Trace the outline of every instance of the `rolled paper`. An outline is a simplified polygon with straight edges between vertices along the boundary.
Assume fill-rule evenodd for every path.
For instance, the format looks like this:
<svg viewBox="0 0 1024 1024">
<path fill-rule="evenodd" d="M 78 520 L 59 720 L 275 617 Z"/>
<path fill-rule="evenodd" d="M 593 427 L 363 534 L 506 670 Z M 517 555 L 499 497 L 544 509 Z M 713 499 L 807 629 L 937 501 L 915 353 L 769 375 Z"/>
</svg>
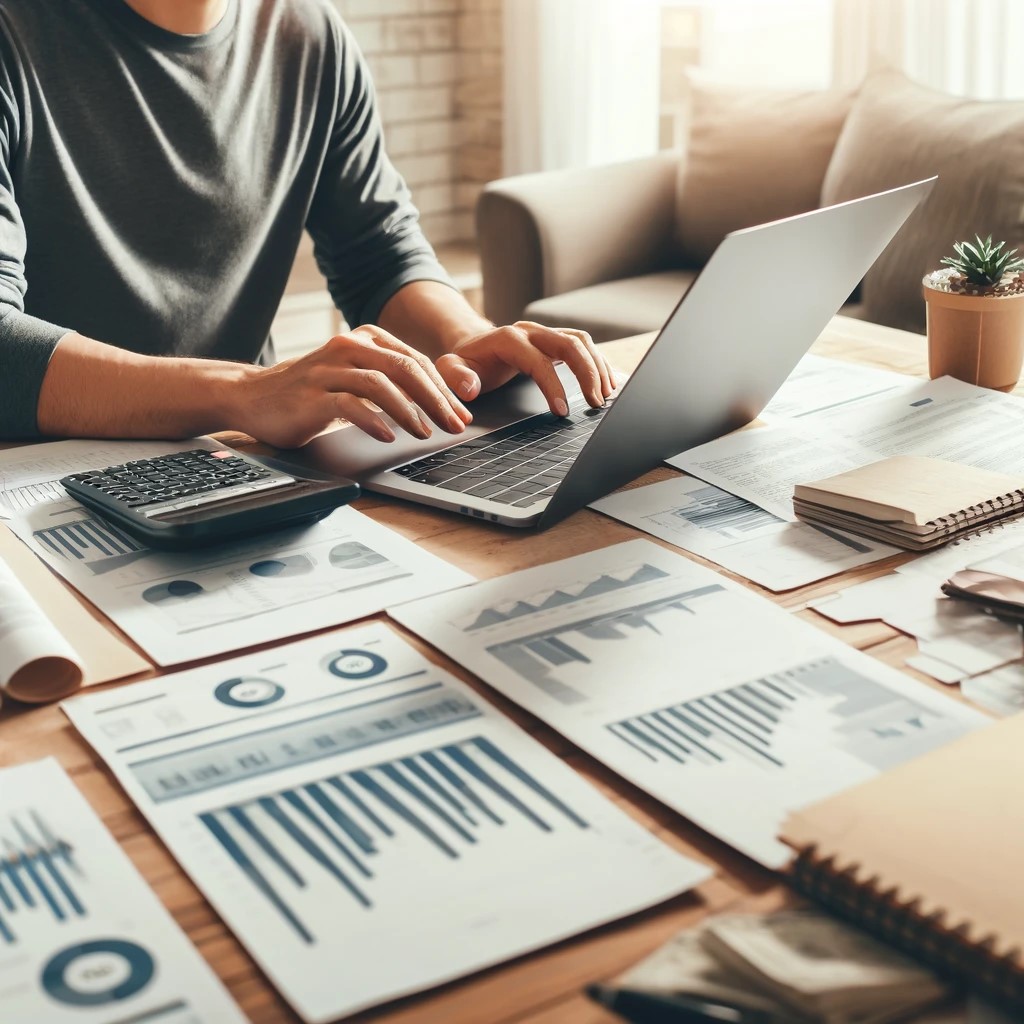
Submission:
<svg viewBox="0 0 1024 1024">
<path fill-rule="evenodd" d="M 0 692 L 14 699 L 29 703 L 46 703 L 67 697 L 81 687 L 84 680 L 84 669 L 80 658 L 70 643 L 57 629 L 4 560 L 0 558 Z"/>
</svg>

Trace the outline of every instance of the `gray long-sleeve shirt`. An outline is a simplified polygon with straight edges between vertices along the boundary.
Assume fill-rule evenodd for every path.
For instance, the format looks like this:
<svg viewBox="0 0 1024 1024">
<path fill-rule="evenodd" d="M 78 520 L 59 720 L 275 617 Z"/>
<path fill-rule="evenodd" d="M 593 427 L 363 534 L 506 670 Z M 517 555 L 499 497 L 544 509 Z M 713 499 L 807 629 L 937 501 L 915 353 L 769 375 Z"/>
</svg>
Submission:
<svg viewBox="0 0 1024 1024">
<path fill-rule="evenodd" d="M 423 236 L 406 186 L 385 155 L 371 82 L 360 52 L 328 0 L 231 0 L 220 24 L 203 36 L 180 36 L 154 26 L 120 0 L 0 0 L 0 437 L 34 436 L 39 388 L 58 339 L 71 330 L 141 353 L 255 361 L 263 350 L 303 229 L 308 229 L 333 298 L 350 324 L 373 322 L 390 296 L 413 280 L 449 281 Z"/>
</svg>

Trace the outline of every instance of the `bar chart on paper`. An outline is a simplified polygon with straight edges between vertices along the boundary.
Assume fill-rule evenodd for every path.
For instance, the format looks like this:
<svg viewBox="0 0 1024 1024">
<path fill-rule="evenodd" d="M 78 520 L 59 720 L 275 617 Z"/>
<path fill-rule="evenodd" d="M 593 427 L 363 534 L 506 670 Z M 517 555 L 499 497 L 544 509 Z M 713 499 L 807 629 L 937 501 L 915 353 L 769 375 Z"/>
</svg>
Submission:
<svg viewBox="0 0 1024 1024">
<path fill-rule="evenodd" d="M 396 841 L 411 841 L 431 856 L 455 862 L 500 844 L 517 825 L 544 835 L 562 828 L 587 829 L 587 821 L 486 737 L 478 737 L 451 744 L 203 813 L 199 819 L 248 881 L 305 944 L 314 944 L 318 939 L 297 908 L 304 891 L 321 906 L 329 901 L 336 910 L 335 920 L 356 919 L 351 911 L 374 909 L 374 888 L 388 871 L 388 850 Z"/>
<path fill-rule="evenodd" d="M 33 531 L 33 537 L 39 545 L 60 558 L 80 563 L 96 575 L 123 567 L 148 554 L 148 550 L 114 525 L 83 512 L 81 516 L 44 529 Z"/>
<path fill-rule="evenodd" d="M 69 1024 L 83 1020 L 103 1024 L 231 1024 L 242 1021 L 241 1013 L 144 883 L 56 762 L 51 760 L 0 770 L 0 1018 L 6 1024 Z"/>
<path fill-rule="evenodd" d="M 18 513 L 43 503 L 60 500 L 66 497 L 66 493 L 58 481 L 40 481 L 42 482 L 13 487 L 3 491 L 0 497 L 0 506 L 4 506 L 9 512 Z"/>
<path fill-rule="evenodd" d="M 54 834 L 42 814 L 34 809 L 0 818 L 0 942 L 0 947 L 17 945 L 20 936 L 19 923 L 35 913 L 58 923 L 74 918 L 84 918 L 87 913 L 84 898 L 79 891 L 83 880 L 81 868 L 76 860 L 72 843 Z"/>
<path fill-rule="evenodd" d="M 953 740 L 984 721 L 976 713 L 854 650 L 711 570 L 644 540 L 635 540 L 391 610 L 393 616 L 637 786 L 767 867 L 782 868 L 791 854 L 776 838 L 786 814 Z"/>
<path fill-rule="evenodd" d="M 806 731 L 812 720 L 815 731 L 832 735 L 832 747 L 879 771 L 890 767 L 937 744 L 937 737 L 947 734 L 952 722 L 933 709 L 891 690 L 836 659 L 826 658 L 609 724 L 608 731 L 648 761 L 685 770 L 709 769 L 736 758 L 767 773 L 787 767 L 787 731 Z"/>
<path fill-rule="evenodd" d="M 69 716 L 106 759 L 199 888 L 305 1020 L 327 1021 L 455 978 L 574 935 L 684 892 L 709 876 L 705 867 L 677 854 L 613 805 L 541 744 L 521 731 L 469 688 L 378 623 L 218 663 L 117 693 L 89 695 L 69 704 Z"/>
</svg>

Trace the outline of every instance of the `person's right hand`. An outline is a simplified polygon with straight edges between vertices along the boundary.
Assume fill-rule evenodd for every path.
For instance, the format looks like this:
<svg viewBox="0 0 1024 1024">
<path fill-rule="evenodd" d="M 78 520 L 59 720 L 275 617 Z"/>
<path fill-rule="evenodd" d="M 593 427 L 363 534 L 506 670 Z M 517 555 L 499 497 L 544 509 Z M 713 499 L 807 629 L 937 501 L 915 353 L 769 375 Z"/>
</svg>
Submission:
<svg viewBox="0 0 1024 1024">
<path fill-rule="evenodd" d="M 376 326 L 364 326 L 333 338 L 314 352 L 247 374 L 243 382 L 237 429 L 276 447 L 291 448 L 304 444 L 338 419 L 345 419 L 382 442 L 394 442 L 395 433 L 369 402 L 390 416 L 402 429 L 423 440 L 433 433 L 427 418 L 449 433 L 461 433 L 473 417 L 452 392 L 429 359 Z"/>
</svg>

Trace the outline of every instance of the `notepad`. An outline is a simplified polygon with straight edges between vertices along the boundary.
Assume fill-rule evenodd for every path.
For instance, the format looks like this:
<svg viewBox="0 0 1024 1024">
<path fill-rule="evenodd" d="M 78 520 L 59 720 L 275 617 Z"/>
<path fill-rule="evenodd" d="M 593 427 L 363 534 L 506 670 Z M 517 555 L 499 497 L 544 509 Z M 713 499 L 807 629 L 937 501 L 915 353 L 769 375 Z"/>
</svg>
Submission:
<svg viewBox="0 0 1024 1024">
<path fill-rule="evenodd" d="M 1021 866 L 1024 862 L 1024 817 L 1020 813 L 1020 753 L 1024 745 L 1024 715 L 1016 715 L 958 740 L 790 816 L 780 838 L 799 852 L 790 877 L 798 890 L 939 971 L 960 980 L 1018 1012 L 1024 1011 L 1024 887 L 1021 883 Z"/>
<path fill-rule="evenodd" d="M 1024 514 L 1024 478 L 931 458 L 912 456 L 895 456 L 834 476 L 794 487 L 794 510 L 798 518 L 814 525 L 835 527 L 911 550 L 926 550 L 999 521 Z"/>
</svg>

